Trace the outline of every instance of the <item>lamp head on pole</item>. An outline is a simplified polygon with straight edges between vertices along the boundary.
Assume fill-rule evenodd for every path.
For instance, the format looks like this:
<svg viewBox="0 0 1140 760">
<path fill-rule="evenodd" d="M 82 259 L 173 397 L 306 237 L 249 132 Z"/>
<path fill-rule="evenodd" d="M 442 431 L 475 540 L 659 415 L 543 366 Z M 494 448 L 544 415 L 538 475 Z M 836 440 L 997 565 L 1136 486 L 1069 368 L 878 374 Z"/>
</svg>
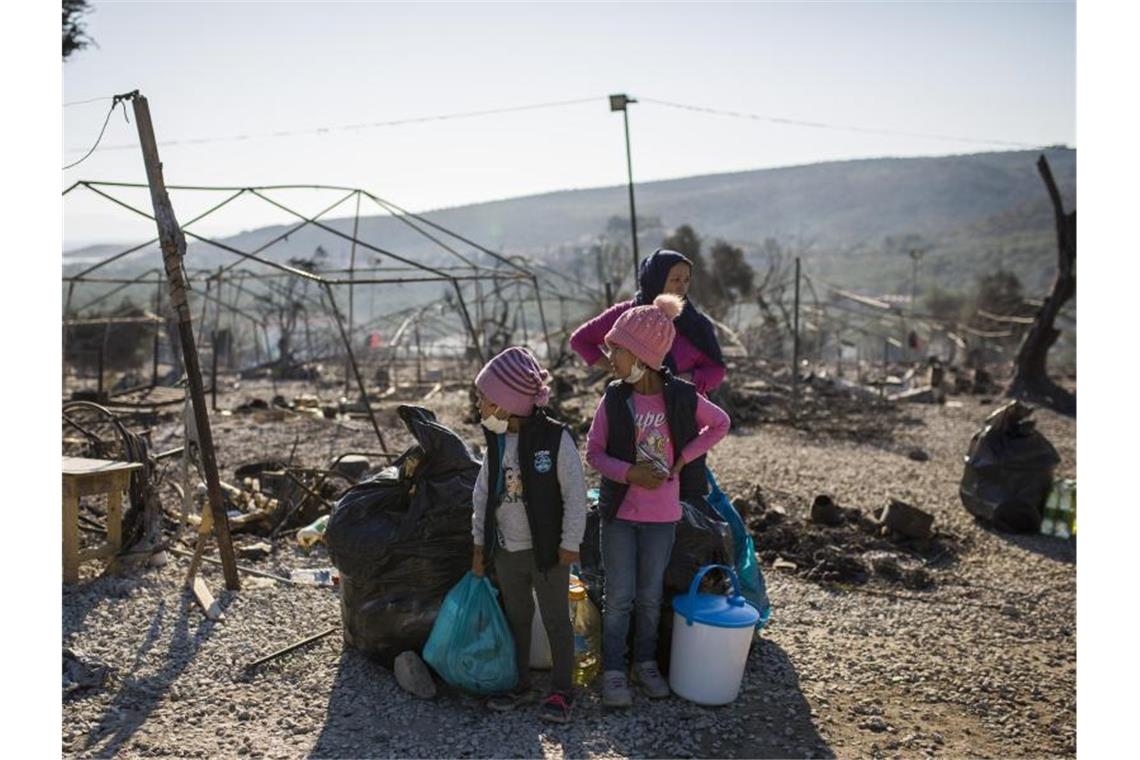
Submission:
<svg viewBox="0 0 1140 760">
<path fill-rule="evenodd" d="M 631 98 L 624 94 L 614 94 L 609 96 L 610 107 L 611 111 L 625 111 L 628 103 L 637 103 L 636 99 Z"/>
</svg>

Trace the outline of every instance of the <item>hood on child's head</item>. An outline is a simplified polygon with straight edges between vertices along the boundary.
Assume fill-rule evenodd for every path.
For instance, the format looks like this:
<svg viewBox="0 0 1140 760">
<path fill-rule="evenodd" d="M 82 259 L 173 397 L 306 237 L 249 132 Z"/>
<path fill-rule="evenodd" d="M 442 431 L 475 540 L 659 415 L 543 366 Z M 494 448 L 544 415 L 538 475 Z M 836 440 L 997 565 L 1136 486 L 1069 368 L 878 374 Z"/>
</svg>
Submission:
<svg viewBox="0 0 1140 760">
<path fill-rule="evenodd" d="M 638 291 L 636 295 L 637 304 L 646 305 L 653 303 L 654 299 L 663 292 L 671 268 L 679 263 L 688 264 L 692 269 L 692 261 L 682 254 L 668 249 L 659 249 L 650 256 L 642 260 L 639 266 L 638 277 Z"/>
</svg>

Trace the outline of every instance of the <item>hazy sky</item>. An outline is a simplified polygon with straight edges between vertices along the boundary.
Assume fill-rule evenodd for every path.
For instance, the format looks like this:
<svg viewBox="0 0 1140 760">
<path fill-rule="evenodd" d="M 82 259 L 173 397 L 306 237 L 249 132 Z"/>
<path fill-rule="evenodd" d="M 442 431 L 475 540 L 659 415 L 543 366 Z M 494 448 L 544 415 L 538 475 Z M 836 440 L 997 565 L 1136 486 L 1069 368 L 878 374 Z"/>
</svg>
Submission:
<svg viewBox="0 0 1140 760">
<path fill-rule="evenodd" d="M 63 67 L 64 103 L 138 89 L 149 98 L 167 183 L 225 185 L 320 183 L 364 187 L 416 211 L 568 188 L 625 183 L 625 148 L 620 114 L 608 112 L 609 93 L 788 119 L 1039 145 L 1076 142 L 1075 6 L 1067 2 L 1010 3 L 496 4 L 471 3 L 407 4 L 312 2 L 93 2 L 86 28 L 98 45 L 75 54 Z M 816 128 L 698 113 L 641 101 L 629 111 L 636 181 L 863 157 L 927 155 L 1009 149 L 1004 145 Z M 78 190 L 65 200 L 65 246 L 101 240 L 131 241 L 154 234 L 154 225 Z M 97 153 L 63 175 L 64 188 L 79 179 L 145 181 L 135 128 L 115 112 Z M 96 138 L 110 103 L 101 102 L 65 107 L 62 165 L 77 160 Z M 490 116 L 357 129 L 336 127 L 585 98 L 593 102 Z M 287 220 L 282 214 L 251 203 L 196 229 L 216 235 Z M 181 221 L 220 197 L 194 199 L 173 197 Z M 301 210 L 317 211 L 329 201 L 315 196 L 296 200 Z M 330 127 L 321 134 L 261 138 L 263 134 Z M 164 142 L 241 136 L 248 139 L 160 145 Z"/>
</svg>

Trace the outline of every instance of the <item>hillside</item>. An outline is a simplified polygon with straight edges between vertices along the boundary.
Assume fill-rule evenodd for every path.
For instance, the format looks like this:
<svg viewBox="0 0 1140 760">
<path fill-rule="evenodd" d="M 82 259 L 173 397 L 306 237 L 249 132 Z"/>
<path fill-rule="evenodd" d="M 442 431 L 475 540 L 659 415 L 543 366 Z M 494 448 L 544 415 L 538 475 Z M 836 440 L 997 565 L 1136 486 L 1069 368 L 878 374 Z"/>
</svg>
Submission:
<svg viewBox="0 0 1140 760">
<path fill-rule="evenodd" d="M 1044 289 L 1050 281 L 1055 254 L 1051 208 L 1035 166 L 1037 150 L 934 157 L 866 159 L 693 177 L 637 184 L 638 217 L 657 218 L 665 230 L 687 222 L 709 241 L 720 236 L 755 252 L 767 237 L 793 251 L 803 246 L 805 269 L 852 287 L 881 291 L 903 289 L 909 283 L 910 259 L 886 238 L 905 239 L 927 250 L 920 281 L 949 288 L 968 288 L 977 272 L 1001 266 L 1013 269 L 1032 293 Z M 426 217 L 492 249 L 556 261 L 603 231 L 610 216 L 629 214 L 625 185 L 548 193 L 425 212 Z M 360 220 L 360 238 L 386 249 L 430 263 L 448 259 L 438 247 L 393 217 L 371 215 Z M 305 228 L 269 250 L 275 260 L 310 256 L 319 244 L 330 253 L 330 266 L 347 266 L 350 242 L 314 228 Z M 1076 150 L 1056 148 L 1045 151 L 1069 209 L 1075 206 Z M 241 250 L 252 250 L 288 228 L 275 225 L 234 235 L 222 241 Z M 190 243 L 187 266 L 212 267 L 234 260 L 231 255 L 200 243 Z M 136 271 L 159 264 L 154 249 L 126 258 L 110 272 Z M 65 253 L 64 263 L 106 255 L 124 247 L 95 246 Z M 649 251 L 661 241 L 663 229 L 649 229 L 640 242 Z M 332 227 L 351 234 L 351 217 L 328 221 Z"/>
</svg>

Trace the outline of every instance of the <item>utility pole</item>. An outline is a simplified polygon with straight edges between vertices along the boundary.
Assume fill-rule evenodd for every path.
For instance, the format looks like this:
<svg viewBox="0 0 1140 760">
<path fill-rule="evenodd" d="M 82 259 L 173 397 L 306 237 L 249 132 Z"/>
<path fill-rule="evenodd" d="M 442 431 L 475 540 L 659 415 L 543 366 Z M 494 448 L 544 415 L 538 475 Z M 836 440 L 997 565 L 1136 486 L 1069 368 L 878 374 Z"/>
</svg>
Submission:
<svg viewBox="0 0 1140 760">
<path fill-rule="evenodd" d="M 170 292 L 171 306 L 177 316 L 180 340 L 197 431 L 202 468 L 206 481 L 209 504 L 227 589 L 239 590 L 240 584 L 219 477 L 191 317 L 187 296 L 187 282 L 183 264 L 186 247 L 185 238 L 176 220 L 165 186 L 147 100 L 136 91 L 126 96 L 117 96 L 117 99 L 131 99 L 134 111 Z M 200 550 L 204 548 L 205 533 L 200 532 L 195 556 L 200 559 Z M 190 583 L 197 565 L 192 562 Z"/>
<path fill-rule="evenodd" d="M 638 102 L 624 94 L 616 94 L 609 96 L 611 112 L 618 111 L 623 112 L 627 160 L 628 186 L 633 258 L 634 269 L 633 274 L 635 283 L 637 282 L 639 262 L 638 239 L 637 233 L 635 204 L 628 119 L 628 104 Z"/>
</svg>

